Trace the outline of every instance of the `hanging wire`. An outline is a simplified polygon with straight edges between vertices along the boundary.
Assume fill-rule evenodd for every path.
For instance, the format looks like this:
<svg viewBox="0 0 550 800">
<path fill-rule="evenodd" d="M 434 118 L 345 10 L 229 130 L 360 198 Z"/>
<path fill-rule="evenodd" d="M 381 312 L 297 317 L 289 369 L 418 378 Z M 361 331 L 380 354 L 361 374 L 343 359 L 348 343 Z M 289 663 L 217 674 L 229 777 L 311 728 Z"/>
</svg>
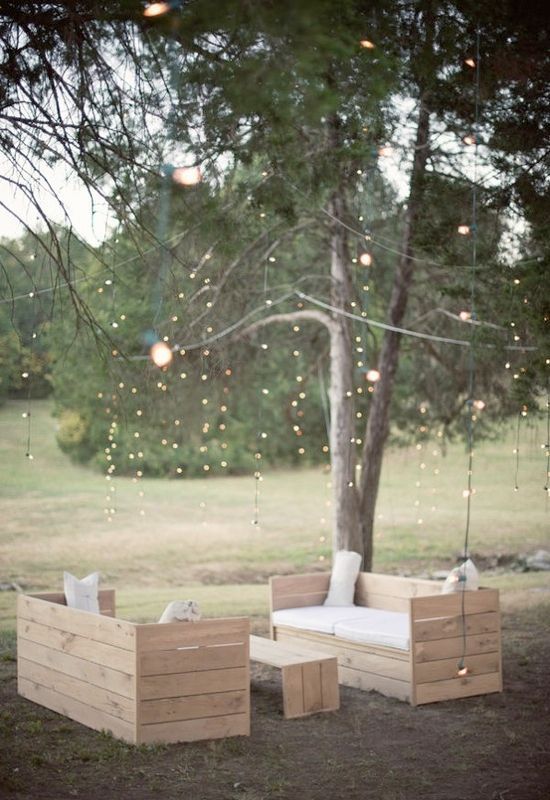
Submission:
<svg viewBox="0 0 550 800">
<path fill-rule="evenodd" d="M 546 441 L 545 445 L 546 455 L 546 475 L 544 489 L 546 496 L 547 505 L 550 494 L 550 382 L 547 397 L 547 409 L 546 432 Z"/>
<path fill-rule="evenodd" d="M 466 612 L 465 608 L 466 596 L 466 563 L 469 557 L 469 543 L 471 520 L 471 509 L 473 490 L 472 484 L 474 449 L 474 421 L 473 417 L 476 368 L 476 348 L 477 326 L 470 327 L 470 344 L 468 362 L 468 396 L 466 404 L 467 418 L 467 437 L 468 455 L 466 499 L 467 503 L 463 550 L 463 558 L 459 580 L 462 584 L 461 590 L 462 652 L 458 664 L 458 675 L 468 674 L 465 659 L 467 647 Z M 474 84 L 474 124 L 472 132 L 474 143 L 471 221 L 472 253 L 470 275 L 470 310 L 472 319 L 476 319 L 475 304 L 476 300 L 477 246 L 478 225 L 477 202 L 478 133 L 479 121 L 480 72 L 480 28 L 476 32 L 476 42 Z"/>
<path fill-rule="evenodd" d="M 515 454 L 515 467 L 514 488 L 515 493 L 519 490 L 518 479 L 519 475 L 520 455 L 520 428 L 522 416 L 521 412 L 518 412 L 517 418 L 516 431 L 516 439 L 514 452 Z"/>
</svg>

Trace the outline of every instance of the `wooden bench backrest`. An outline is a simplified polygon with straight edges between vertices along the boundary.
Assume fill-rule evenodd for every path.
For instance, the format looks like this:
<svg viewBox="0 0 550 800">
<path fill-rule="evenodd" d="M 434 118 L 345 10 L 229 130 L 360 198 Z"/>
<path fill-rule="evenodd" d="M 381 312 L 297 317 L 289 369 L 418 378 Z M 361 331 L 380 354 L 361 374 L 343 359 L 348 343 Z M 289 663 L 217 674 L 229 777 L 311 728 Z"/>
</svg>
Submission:
<svg viewBox="0 0 550 800">
<path fill-rule="evenodd" d="M 98 598 L 100 613 L 105 616 L 114 617 L 116 612 L 115 597 L 115 590 L 111 589 L 100 589 L 98 593 Z M 48 592 L 46 593 L 34 593 L 28 596 L 35 598 L 44 600 L 61 605 L 66 605 L 66 600 L 64 592 Z"/>
<path fill-rule="evenodd" d="M 441 582 L 403 577 L 361 572 L 357 579 L 354 603 L 359 605 L 389 610 L 409 612 L 409 597 L 441 594 Z M 282 576 L 272 577 L 270 581 L 271 611 L 289 608 L 317 605 L 322 605 L 327 595 L 330 581 L 330 573 L 314 573 L 305 575 Z"/>
<path fill-rule="evenodd" d="M 355 605 L 401 612 L 409 612 L 409 599 L 413 597 L 441 594 L 441 582 L 436 581 L 373 573 L 360 572 L 356 584 Z"/>
</svg>

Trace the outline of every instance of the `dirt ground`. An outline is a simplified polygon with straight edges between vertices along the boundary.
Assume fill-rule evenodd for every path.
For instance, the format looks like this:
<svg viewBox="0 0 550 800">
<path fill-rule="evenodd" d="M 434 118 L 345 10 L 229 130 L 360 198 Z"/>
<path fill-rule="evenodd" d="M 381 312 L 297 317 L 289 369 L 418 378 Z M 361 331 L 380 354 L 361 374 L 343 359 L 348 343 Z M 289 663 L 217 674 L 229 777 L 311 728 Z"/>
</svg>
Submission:
<svg viewBox="0 0 550 800">
<path fill-rule="evenodd" d="M 15 637 L 4 638 L 0 655 L 0 798 L 19 800 L 66 800 L 73 798 L 112 800 L 262 800 L 267 797 L 288 800 L 499 800 L 550 800 L 550 608 L 548 604 L 503 615 L 504 693 L 414 708 L 376 693 L 343 688 L 341 711 L 285 721 L 281 713 L 280 674 L 266 667 L 253 667 L 251 736 L 211 742 L 135 748 L 89 729 L 16 696 Z M 257 633 L 266 633 L 265 620 L 255 620 L 254 627 Z"/>
</svg>

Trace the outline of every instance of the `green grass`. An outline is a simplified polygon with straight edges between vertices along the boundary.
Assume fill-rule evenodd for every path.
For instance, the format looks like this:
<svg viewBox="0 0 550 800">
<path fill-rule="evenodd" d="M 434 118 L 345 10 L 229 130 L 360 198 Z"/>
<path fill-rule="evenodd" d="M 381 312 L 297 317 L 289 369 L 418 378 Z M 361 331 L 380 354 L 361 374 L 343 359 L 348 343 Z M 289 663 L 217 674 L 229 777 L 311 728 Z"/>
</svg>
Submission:
<svg viewBox="0 0 550 800">
<path fill-rule="evenodd" d="M 109 483 L 102 474 L 72 464 L 55 446 L 55 422 L 46 401 L 32 403 L 32 461 L 25 458 L 27 427 L 22 403 L 11 402 L 0 409 L 0 582 L 16 581 L 27 590 L 59 589 L 65 569 L 80 575 L 99 569 L 103 585 L 116 586 L 121 616 L 153 620 L 171 598 L 195 597 L 207 613 L 266 614 L 265 582 L 269 574 L 322 568 L 330 559 L 330 475 L 322 468 L 268 471 L 261 486 L 259 528 L 252 525 L 255 486 L 252 476 L 172 481 L 149 479 L 136 484 L 124 477 Z M 463 542 L 466 508 L 461 492 L 466 484 L 466 456 L 463 444 L 452 445 L 444 458 L 436 441 L 418 452 L 414 447 L 386 454 L 375 530 L 375 568 L 379 571 L 409 571 L 418 574 L 452 566 Z M 519 492 L 513 492 L 515 466 L 513 426 L 508 426 L 501 441 L 482 443 L 476 450 L 470 543 L 472 551 L 481 555 L 529 552 L 548 545 L 548 500 L 542 489 L 546 473 L 542 428 L 525 429 L 520 451 Z M 0 626 L 13 627 L 14 592 L 0 592 Z M 104 507 L 116 507 L 112 522 L 108 522 Z M 547 585 L 546 575 L 537 575 L 534 586 Z M 114 501 L 108 500 L 110 486 L 115 486 Z"/>
</svg>

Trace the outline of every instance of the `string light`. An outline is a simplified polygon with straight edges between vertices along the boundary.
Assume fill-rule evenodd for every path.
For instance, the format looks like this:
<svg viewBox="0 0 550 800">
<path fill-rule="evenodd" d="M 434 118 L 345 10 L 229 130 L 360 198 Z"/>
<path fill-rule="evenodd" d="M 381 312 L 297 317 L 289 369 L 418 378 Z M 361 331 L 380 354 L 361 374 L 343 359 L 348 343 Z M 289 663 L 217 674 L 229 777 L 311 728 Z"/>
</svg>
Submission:
<svg viewBox="0 0 550 800">
<path fill-rule="evenodd" d="M 375 48 L 375 44 L 370 40 L 366 39 L 362 39 L 361 41 L 360 39 L 360 46 L 365 49 L 371 49 L 371 50 Z"/>
<path fill-rule="evenodd" d="M 371 382 L 374 383 L 380 380 L 381 376 L 380 372 L 378 370 L 374 369 L 369 369 L 366 373 L 366 379 Z"/>
<path fill-rule="evenodd" d="M 156 18 L 164 15 L 180 7 L 181 5 L 181 0 L 172 0 L 169 2 L 156 2 L 148 4 L 143 11 L 143 15 L 147 18 Z"/>
<path fill-rule="evenodd" d="M 362 265 L 366 267 L 367 267 L 371 266 L 373 261 L 371 253 L 365 252 L 360 255 L 359 260 Z"/>
</svg>

